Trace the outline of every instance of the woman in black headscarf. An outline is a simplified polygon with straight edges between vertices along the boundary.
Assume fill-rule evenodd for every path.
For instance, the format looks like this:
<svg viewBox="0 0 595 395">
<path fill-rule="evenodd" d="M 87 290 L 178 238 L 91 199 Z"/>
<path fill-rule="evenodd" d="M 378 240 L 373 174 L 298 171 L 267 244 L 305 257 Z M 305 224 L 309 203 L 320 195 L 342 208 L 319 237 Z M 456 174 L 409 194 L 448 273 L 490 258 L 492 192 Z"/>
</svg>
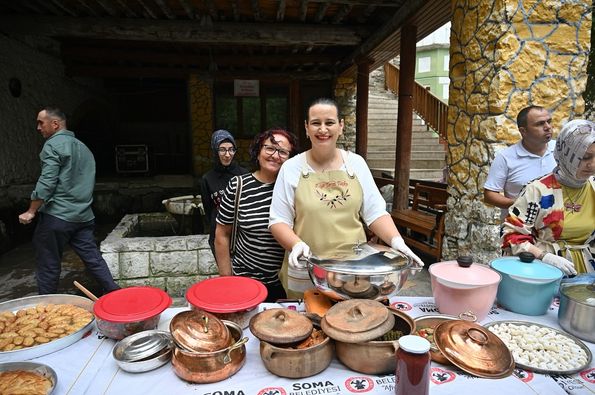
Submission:
<svg viewBox="0 0 595 395">
<path fill-rule="evenodd" d="M 209 244 L 214 257 L 215 255 L 214 242 L 215 238 L 216 218 L 218 210 L 225 188 L 232 177 L 249 172 L 239 165 L 233 160 L 237 149 L 235 141 L 231 133 L 226 130 L 218 130 L 213 133 L 211 140 L 211 146 L 214 156 L 214 163 L 213 168 L 204 175 L 201 180 L 201 193 L 202 201 L 209 224 Z"/>
</svg>

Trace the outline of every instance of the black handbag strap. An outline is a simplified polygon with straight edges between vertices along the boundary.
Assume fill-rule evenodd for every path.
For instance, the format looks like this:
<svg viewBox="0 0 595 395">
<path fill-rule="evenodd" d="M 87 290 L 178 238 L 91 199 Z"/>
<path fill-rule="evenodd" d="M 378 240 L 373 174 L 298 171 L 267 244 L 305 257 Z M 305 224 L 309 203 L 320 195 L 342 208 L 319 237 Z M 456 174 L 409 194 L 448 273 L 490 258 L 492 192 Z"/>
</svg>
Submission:
<svg viewBox="0 0 595 395">
<path fill-rule="evenodd" d="M 237 185 L 235 198 L 234 209 L 234 218 L 232 226 L 231 238 L 230 243 L 230 252 L 232 256 L 234 255 L 237 241 L 238 216 L 240 199 L 243 185 L 243 181 L 241 176 L 236 176 L 237 181 Z"/>
</svg>

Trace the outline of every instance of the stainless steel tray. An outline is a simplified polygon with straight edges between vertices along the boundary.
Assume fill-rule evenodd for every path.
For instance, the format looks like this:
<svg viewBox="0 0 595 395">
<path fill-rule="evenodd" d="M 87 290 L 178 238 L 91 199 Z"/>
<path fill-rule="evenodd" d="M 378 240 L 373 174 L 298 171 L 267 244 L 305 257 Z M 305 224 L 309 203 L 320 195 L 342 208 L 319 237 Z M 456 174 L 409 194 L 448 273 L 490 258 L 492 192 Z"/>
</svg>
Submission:
<svg viewBox="0 0 595 395">
<path fill-rule="evenodd" d="M 0 372 L 20 370 L 32 371 L 45 377 L 50 379 L 52 383 L 50 390 L 48 393 L 48 395 L 52 394 L 57 384 L 58 378 L 56 372 L 49 366 L 44 364 L 31 362 L 8 362 L 4 363 L 0 363 Z"/>
<path fill-rule="evenodd" d="M 43 344 L 17 350 L 0 352 L 0 362 L 17 361 L 22 361 L 31 359 L 58 351 L 74 343 L 79 340 L 92 330 L 95 324 L 94 316 L 91 321 L 78 331 L 59 339 Z M 22 309 L 32 307 L 41 304 L 69 304 L 81 307 L 93 313 L 93 302 L 89 299 L 77 295 L 57 294 L 52 294 L 48 295 L 43 295 L 31 296 L 0 303 L 0 312 L 7 311 L 11 311 L 15 312 Z"/>
<path fill-rule="evenodd" d="M 577 344 L 580 348 L 584 350 L 587 356 L 587 362 L 579 367 L 567 370 L 563 370 L 545 369 L 524 364 L 515 361 L 515 365 L 520 368 L 538 373 L 562 375 L 574 374 L 583 370 L 589 366 L 592 360 L 592 354 L 589 348 L 578 338 L 564 331 L 542 324 L 527 321 L 507 320 L 492 322 L 482 325 L 486 328 L 499 324 L 509 324 L 531 326 L 533 325 L 542 328 L 546 328 L 557 333 L 561 336 L 568 338 Z"/>
</svg>

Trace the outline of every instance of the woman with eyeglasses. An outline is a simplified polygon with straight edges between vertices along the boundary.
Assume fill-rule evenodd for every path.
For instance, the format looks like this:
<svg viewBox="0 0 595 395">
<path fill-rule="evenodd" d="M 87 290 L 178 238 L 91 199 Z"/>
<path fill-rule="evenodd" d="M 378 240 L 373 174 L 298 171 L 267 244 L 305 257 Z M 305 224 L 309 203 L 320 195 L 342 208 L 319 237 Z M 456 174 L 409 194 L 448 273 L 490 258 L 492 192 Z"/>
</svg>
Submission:
<svg viewBox="0 0 595 395">
<path fill-rule="evenodd" d="M 364 159 L 360 155 L 337 148 L 337 141 L 343 132 L 344 123 L 340 116 L 337 104 L 332 99 L 322 98 L 316 100 L 309 106 L 305 123 L 306 134 L 312 145 L 311 149 L 287 161 L 281 169 L 274 191 L 269 224 L 272 234 L 289 253 L 288 260 L 288 275 L 283 274 L 289 297 L 300 297 L 305 290 L 312 287 L 306 268 L 298 258 L 312 254 L 323 258 L 351 254 L 356 243 L 366 241 L 365 225 L 384 242 L 412 258 L 418 265 L 423 266 L 423 262 L 406 246 L 386 208 L 386 204 L 374 182 L 372 175 Z"/>
<path fill-rule="evenodd" d="M 269 212 L 273 191 L 279 170 L 284 162 L 297 153 L 297 141 L 294 135 L 282 128 L 273 128 L 259 134 L 255 137 L 250 149 L 251 158 L 256 166 L 256 171 L 241 176 L 241 189 L 237 211 L 235 254 L 231 257 L 230 250 L 231 234 L 234 221 L 236 195 L 238 191 L 238 184 L 236 176 L 229 183 L 222 198 L 217 220 L 215 244 L 216 256 L 219 274 L 223 276 L 236 275 L 250 277 L 260 281 L 266 286 L 268 293 L 266 301 L 271 302 L 286 298 L 286 294 L 279 278 L 279 274 L 286 251 L 273 237 L 268 228 Z"/>
<path fill-rule="evenodd" d="M 233 160 L 237 149 L 234 138 L 228 130 L 216 130 L 211 137 L 211 147 L 213 154 L 213 168 L 204 175 L 201 180 L 200 185 L 202 201 L 206 217 L 209 224 L 209 243 L 213 255 L 215 255 L 214 247 L 216 223 L 216 217 L 220 203 L 224 190 L 231 178 L 237 175 L 248 173 L 246 169 L 240 166 Z"/>
</svg>

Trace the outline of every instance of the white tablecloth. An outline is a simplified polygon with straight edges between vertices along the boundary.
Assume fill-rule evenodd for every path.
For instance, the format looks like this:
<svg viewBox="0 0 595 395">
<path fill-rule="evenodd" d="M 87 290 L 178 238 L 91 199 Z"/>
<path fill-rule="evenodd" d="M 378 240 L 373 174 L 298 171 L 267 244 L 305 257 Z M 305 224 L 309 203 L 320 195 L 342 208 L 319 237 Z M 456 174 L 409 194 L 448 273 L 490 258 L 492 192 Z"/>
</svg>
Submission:
<svg viewBox="0 0 595 395">
<path fill-rule="evenodd" d="M 394 375 L 374 376 L 351 371 L 335 359 L 326 370 L 315 376 L 302 379 L 285 379 L 269 373 L 264 366 L 259 355 L 259 343 L 246 328 L 244 335 L 250 338 L 247 344 L 247 360 L 242 369 L 232 377 L 221 382 L 209 384 L 190 384 L 178 378 L 169 363 L 153 371 L 142 373 L 128 373 L 118 368 L 111 354 L 115 341 L 104 338 L 94 329 L 91 335 L 64 349 L 33 360 L 51 366 L 58 374 L 58 383 L 54 394 L 180 394 L 229 395 L 310 395 L 333 394 L 394 394 L 395 380 Z M 572 376 L 555 376 L 536 374 L 517 369 L 513 375 L 504 379 L 482 379 L 469 375 L 454 367 L 432 363 L 432 379 L 430 390 L 432 394 L 466 394 L 471 392 L 482 395 L 519 394 L 595 394 L 595 363 L 591 362 L 588 368 Z M 557 306 L 553 305 L 546 315 L 533 317 L 512 313 L 495 307 L 482 323 L 504 320 L 519 320 L 536 322 L 560 329 L 557 322 Z M 413 317 L 438 313 L 432 298 L 398 297 L 391 298 L 391 304 Z M 186 308 L 171 308 L 162 313 L 159 329 L 167 330 L 172 317 Z M 259 308 L 280 307 L 274 304 L 263 304 Z M 595 344 L 586 343 L 590 349 L 595 355 Z"/>
</svg>

